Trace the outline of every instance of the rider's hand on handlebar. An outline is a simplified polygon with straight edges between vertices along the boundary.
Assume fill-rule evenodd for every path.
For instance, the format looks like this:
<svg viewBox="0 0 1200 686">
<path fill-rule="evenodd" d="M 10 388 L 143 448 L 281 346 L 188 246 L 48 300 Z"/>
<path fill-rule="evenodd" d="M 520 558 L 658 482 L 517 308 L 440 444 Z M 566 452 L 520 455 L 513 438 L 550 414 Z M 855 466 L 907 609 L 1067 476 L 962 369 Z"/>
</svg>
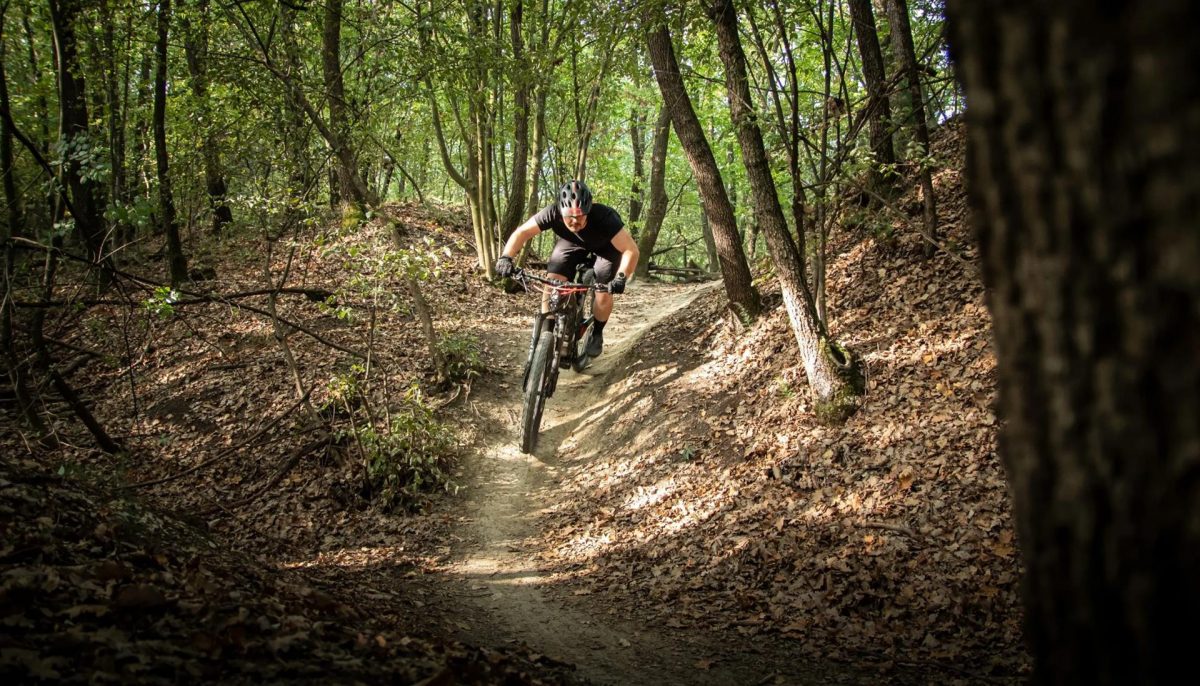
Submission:
<svg viewBox="0 0 1200 686">
<path fill-rule="evenodd" d="M 508 256 L 502 256 L 497 259 L 494 270 L 498 278 L 506 278 L 511 276 L 516 270 L 514 262 L 512 258 Z"/>
<path fill-rule="evenodd" d="M 625 290 L 626 282 L 626 278 L 624 274 L 618 274 L 616 278 L 611 281 L 608 288 L 609 293 L 614 294 L 622 294 Z"/>
</svg>

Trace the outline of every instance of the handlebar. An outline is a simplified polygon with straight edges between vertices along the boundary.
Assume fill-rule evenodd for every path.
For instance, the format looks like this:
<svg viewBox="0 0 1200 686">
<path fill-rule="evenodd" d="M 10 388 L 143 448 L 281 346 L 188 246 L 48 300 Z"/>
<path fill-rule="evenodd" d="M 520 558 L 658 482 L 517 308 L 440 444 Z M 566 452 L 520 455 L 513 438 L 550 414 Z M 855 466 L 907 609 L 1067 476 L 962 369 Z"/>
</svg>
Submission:
<svg viewBox="0 0 1200 686">
<path fill-rule="evenodd" d="M 518 268 L 512 273 L 511 278 L 521 282 L 533 281 L 541 283 L 563 292 L 581 292 L 594 289 L 598 292 L 609 292 L 609 284 L 589 284 L 565 282 L 544 278 Z"/>
</svg>

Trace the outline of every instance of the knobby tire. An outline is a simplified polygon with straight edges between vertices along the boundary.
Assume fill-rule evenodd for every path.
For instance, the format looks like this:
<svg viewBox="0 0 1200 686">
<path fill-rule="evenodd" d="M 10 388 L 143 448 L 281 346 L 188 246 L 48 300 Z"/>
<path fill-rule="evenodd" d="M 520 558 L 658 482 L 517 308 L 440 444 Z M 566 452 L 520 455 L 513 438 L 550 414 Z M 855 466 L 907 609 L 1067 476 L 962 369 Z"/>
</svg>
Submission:
<svg viewBox="0 0 1200 686">
<path fill-rule="evenodd" d="M 553 362 L 554 334 L 543 330 L 536 346 L 532 359 L 528 376 L 524 390 L 524 399 L 521 444 L 522 452 L 532 454 L 536 446 L 545 400 L 548 394 L 549 376 L 552 372 L 550 368 Z"/>
</svg>

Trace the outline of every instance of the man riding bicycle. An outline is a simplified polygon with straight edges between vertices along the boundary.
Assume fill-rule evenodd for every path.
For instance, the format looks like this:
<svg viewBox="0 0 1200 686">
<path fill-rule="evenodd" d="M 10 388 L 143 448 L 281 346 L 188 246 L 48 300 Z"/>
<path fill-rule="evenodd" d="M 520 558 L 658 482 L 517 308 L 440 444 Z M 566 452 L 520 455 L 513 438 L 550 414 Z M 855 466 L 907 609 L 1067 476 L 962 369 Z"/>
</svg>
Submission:
<svg viewBox="0 0 1200 686">
<path fill-rule="evenodd" d="M 608 292 L 597 292 L 593 310 L 593 323 L 586 347 L 586 355 L 597 357 L 603 350 L 603 331 L 612 311 L 612 294 L 624 293 L 627 275 L 632 274 L 639 257 L 638 247 L 619 215 L 612 207 L 593 202 L 591 192 L 583 181 L 571 180 L 561 187 L 557 200 L 527 220 L 512 233 L 495 265 L 495 273 L 502 278 L 509 276 L 515 271 L 514 259 L 529 240 L 546 229 L 551 229 L 558 237 L 547 266 L 549 278 L 568 282 L 572 280 L 578 266 L 586 262 L 591 254 L 596 254 L 595 272 L 597 283 L 609 283 Z"/>
</svg>

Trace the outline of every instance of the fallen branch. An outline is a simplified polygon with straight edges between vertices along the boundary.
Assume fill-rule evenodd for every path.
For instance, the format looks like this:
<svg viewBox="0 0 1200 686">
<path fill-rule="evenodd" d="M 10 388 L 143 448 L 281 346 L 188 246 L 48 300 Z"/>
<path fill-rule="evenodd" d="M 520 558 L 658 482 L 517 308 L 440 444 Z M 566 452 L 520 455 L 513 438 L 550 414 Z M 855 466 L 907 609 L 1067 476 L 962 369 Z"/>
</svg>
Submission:
<svg viewBox="0 0 1200 686">
<path fill-rule="evenodd" d="M 311 337 L 324 345 L 361 359 L 366 359 L 364 354 L 328 340 L 309 329 L 282 317 L 273 317 L 270 312 L 247 304 L 239 304 L 218 294 L 204 294 L 175 288 L 177 293 L 197 302 L 208 302 L 225 304 L 252 312 L 268 318 L 276 319 L 280 322 Z M 76 261 L 91 265 L 91 261 L 69 253 L 61 249 L 24 238 L 15 237 L 10 239 L 15 244 L 48 252 Z M 166 284 L 115 269 L 109 270 L 112 276 L 126 279 L 145 288 L 155 289 L 169 287 Z M 279 293 L 278 289 L 266 289 L 263 294 Z M 52 298 L 46 298 L 45 302 L 53 302 Z"/>
</svg>

